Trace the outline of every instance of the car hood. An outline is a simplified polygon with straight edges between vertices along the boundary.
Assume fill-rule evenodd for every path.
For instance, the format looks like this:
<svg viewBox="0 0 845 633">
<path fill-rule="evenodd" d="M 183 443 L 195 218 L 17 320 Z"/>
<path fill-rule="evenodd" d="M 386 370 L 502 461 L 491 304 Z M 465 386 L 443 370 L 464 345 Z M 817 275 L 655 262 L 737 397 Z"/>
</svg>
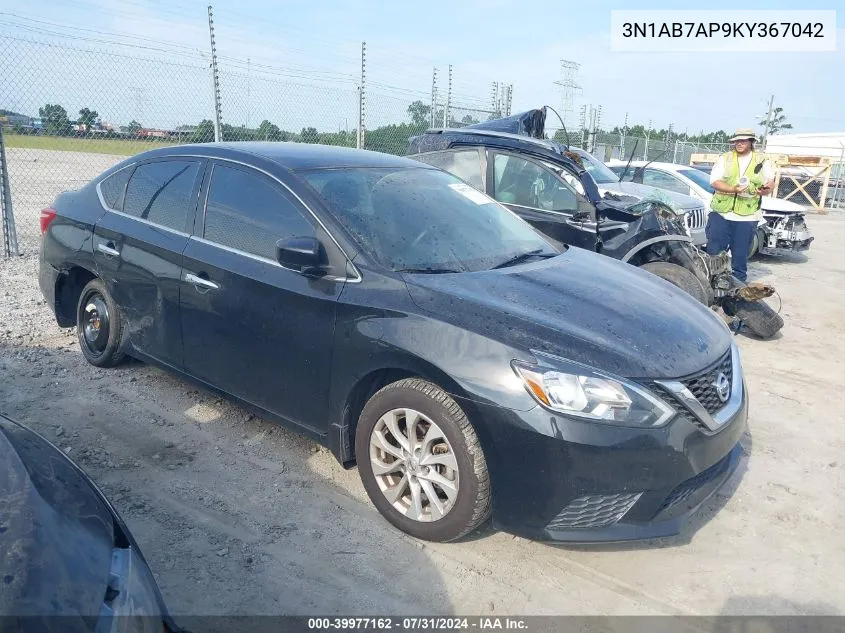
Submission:
<svg viewBox="0 0 845 633">
<path fill-rule="evenodd" d="M 678 378 L 694 373 L 717 361 L 730 348 L 731 334 L 716 315 L 689 295 L 653 275 L 628 264 L 581 249 L 571 248 L 563 254 L 548 260 L 503 269 L 470 273 L 435 275 L 407 275 L 406 281 L 411 296 L 417 306 L 442 320 L 527 352 L 542 351 L 631 378 Z"/>
<path fill-rule="evenodd" d="M 802 213 L 806 212 L 806 208 L 799 204 L 791 201 L 766 196 L 762 198 L 762 203 L 761 208 L 765 211 L 775 211 L 789 213 Z"/>
<path fill-rule="evenodd" d="M 99 614 L 107 590 L 114 539 L 114 522 L 109 509 L 84 475 L 55 447 L 35 433 L 0 415 L 0 498 L 4 499 L 0 512 L 0 568 L 3 574 L 3 587 L 0 591 L 0 614 L 25 616 L 76 615 L 95 616 Z M 62 621 L 62 630 L 86 630 L 82 622 L 67 618 Z"/>
<path fill-rule="evenodd" d="M 643 184 L 626 181 L 625 182 L 609 183 L 597 183 L 600 193 L 608 192 L 621 195 L 627 195 L 643 199 L 667 200 L 667 205 L 677 212 L 702 207 L 702 202 L 693 197 L 662 189 Z"/>
</svg>

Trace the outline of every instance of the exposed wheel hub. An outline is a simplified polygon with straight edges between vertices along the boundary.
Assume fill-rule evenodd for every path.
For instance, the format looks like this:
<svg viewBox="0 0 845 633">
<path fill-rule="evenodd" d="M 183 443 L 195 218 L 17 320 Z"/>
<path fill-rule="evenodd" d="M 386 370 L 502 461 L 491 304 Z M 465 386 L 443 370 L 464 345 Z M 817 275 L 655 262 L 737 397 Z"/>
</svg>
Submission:
<svg viewBox="0 0 845 633">
<path fill-rule="evenodd" d="M 108 308 L 103 297 L 99 293 L 91 296 L 85 305 L 81 325 L 82 325 L 84 341 L 87 347 L 93 352 L 100 353 L 104 350 L 107 344 L 109 336 L 109 317 Z"/>
</svg>

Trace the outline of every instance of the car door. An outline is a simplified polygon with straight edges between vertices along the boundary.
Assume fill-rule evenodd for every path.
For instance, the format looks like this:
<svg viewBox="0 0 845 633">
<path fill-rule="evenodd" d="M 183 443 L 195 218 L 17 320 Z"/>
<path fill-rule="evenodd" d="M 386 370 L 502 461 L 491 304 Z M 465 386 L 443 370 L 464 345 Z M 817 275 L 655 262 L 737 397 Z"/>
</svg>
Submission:
<svg viewBox="0 0 845 633">
<path fill-rule="evenodd" d="M 185 249 L 181 299 L 181 314 L 186 372 L 230 394 L 320 433 L 327 431 L 327 410 L 336 304 L 343 282 L 334 277 L 317 280 L 282 267 L 275 258 L 276 240 L 297 236 L 317 236 L 328 250 L 332 242 L 301 202 L 280 182 L 255 169 L 235 163 L 211 160 L 203 193 L 204 203 L 195 229 Z"/>
<path fill-rule="evenodd" d="M 488 161 L 487 193 L 526 220 L 540 232 L 556 242 L 592 249 L 595 242 L 595 213 L 591 204 L 549 166 L 531 158 L 504 151 L 490 150 Z"/>
<path fill-rule="evenodd" d="M 129 169 L 115 182 L 101 183 L 100 198 L 106 211 L 95 225 L 93 245 L 97 272 L 120 310 L 131 344 L 136 352 L 177 368 L 182 366 L 182 346 L 179 310 L 180 281 L 183 251 L 188 241 L 189 226 L 193 223 L 204 164 L 203 159 L 171 157 L 145 161 Z"/>
</svg>

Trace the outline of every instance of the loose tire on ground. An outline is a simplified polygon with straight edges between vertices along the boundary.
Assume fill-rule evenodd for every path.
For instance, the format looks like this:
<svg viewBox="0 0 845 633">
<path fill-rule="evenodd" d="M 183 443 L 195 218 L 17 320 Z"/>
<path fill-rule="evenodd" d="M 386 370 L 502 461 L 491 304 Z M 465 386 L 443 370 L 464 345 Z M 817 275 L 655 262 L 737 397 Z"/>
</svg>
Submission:
<svg viewBox="0 0 845 633">
<path fill-rule="evenodd" d="M 668 262 L 657 261 L 643 264 L 641 268 L 664 279 L 692 296 L 705 306 L 709 306 L 708 294 L 701 281 L 694 273 L 679 265 Z"/>
<path fill-rule="evenodd" d="M 108 292 L 104 283 L 99 279 L 93 279 L 82 289 L 77 307 L 77 335 L 81 350 L 87 361 L 97 367 L 114 367 L 124 360 L 124 354 L 121 348 L 124 324 L 118 309 Z M 96 331 L 101 334 L 96 343 L 86 336 L 86 326 L 89 332 Z"/>
<path fill-rule="evenodd" d="M 733 314 L 742 321 L 748 331 L 760 338 L 767 339 L 772 337 L 780 331 L 784 324 L 782 317 L 770 306 L 762 300 L 756 301 L 749 301 L 737 298 L 733 301 L 732 310 Z"/>
<path fill-rule="evenodd" d="M 437 385 L 421 379 L 405 379 L 386 386 L 371 397 L 360 415 L 355 437 L 356 460 L 362 481 L 372 503 L 391 524 L 410 535 L 423 540 L 438 542 L 454 541 L 477 529 L 489 519 L 491 511 L 491 494 L 488 468 L 478 437 L 461 407 Z M 403 444 L 412 449 L 410 443 L 398 442 L 390 428 L 407 431 L 418 420 L 413 430 L 419 444 L 413 454 L 423 456 L 421 460 L 401 458 Z M 428 503 L 429 515 L 417 514 L 411 487 L 412 482 L 429 494 L 434 490 L 437 504 Z M 396 491 L 385 478 L 391 478 L 397 487 L 405 479 L 404 493 L 391 503 L 386 495 Z M 444 478 L 435 481 L 457 481 L 457 485 L 433 486 L 432 479 L 438 476 Z M 407 500 L 408 509 L 401 511 L 394 504 L 404 506 Z M 439 495 L 447 496 L 447 487 L 452 498 L 444 500 Z M 386 453 L 384 439 L 391 442 Z M 448 508 L 440 517 L 441 505 Z M 457 465 L 456 470 L 446 463 Z M 433 439 L 442 436 L 442 441 Z"/>
</svg>

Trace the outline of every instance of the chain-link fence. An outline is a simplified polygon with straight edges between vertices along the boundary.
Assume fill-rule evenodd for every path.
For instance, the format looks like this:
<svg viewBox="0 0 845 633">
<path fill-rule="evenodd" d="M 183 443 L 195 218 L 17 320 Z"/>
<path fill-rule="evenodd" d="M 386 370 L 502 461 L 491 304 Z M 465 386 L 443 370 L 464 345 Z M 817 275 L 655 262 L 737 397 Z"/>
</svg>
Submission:
<svg viewBox="0 0 845 633">
<path fill-rule="evenodd" d="M 10 195 L 2 207 L 12 211 L 3 227 L 16 227 L 17 248 L 7 244 L 8 252 L 31 253 L 38 249 L 40 212 L 62 191 L 75 189 L 124 158 L 152 148 L 184 143 L 222 141 L 286 141 L 357 147 L 400 155 L 407 153 L 409 138 L 431 127 L 460 126 L 502 115 L 485 87 L 473 96 L 463 84 L 461 95 L 427 84 L 414 89 L 362 82 L 362 77 L 338 72 L 297 71 L 226 57 L 217 60 L 221 126 L 216 127 L 215 87 L 211 55 L 192 49 L 106 46 L 70 39 L 0 33 L 0 74 L 4 85 L 0 100 L 0 126 L 3 132 Z M 350 68 L 363 61 L 352 58 Z"/>
</svg>

